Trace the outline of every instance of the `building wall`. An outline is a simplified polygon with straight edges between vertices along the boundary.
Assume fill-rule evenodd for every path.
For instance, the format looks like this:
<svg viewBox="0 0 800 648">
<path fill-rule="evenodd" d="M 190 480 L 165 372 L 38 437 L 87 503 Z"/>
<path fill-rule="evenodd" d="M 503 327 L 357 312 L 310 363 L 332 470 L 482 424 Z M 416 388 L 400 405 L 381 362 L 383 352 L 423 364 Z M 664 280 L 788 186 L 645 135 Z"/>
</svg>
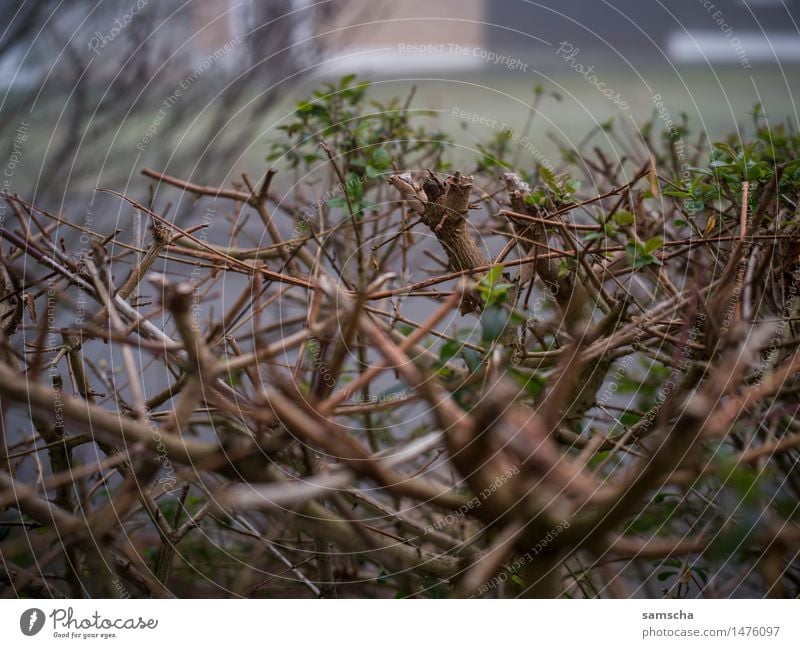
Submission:
<svg viewBox="0 0 800 648">
<path fill-rule="evenodd" d="M 792 43 L 783 39 L 798 36 L 797 25 L 800 21 L 800 0 L 692 0 L 611 0 L 605 3 L 598 0 L 538 0 L 534 3 L 517 0 L 487 3 L 487 22 L 505 26 L 487 28 L 487 41 L 490 47 L 516 50 L 549 49 L 535 38 L 545 39 L 556 45 L 565 40 L 580 48 L 586 54 L 616 58 L 624 57 L 634 62 L 656 61 L 665 57 L 692 60 L 691 49 L 695 50 L 695 59 L 703 60 L 702 54 L 717 52 L 716 62 L 739 62 L 741 55 L 740 40 L 753 59 L 775 60 L 775 54 L 785 60 L 792 58 Z M 773 53 L 770 44 L 782 46 L 782 51 Z M 800 56 L 800 41 L 795 41 L 796 56 Z"/>
<path fill-rule="evenodd" d="M 348 8 L 332 20 L 332 28 L 344 28 L 339 38 L 340 44 L 363 47 L 394 45 L 407 42 L 424 43 L 459 42 L 476 45 L 483 42 L 485 35 L 484 24 L 488 2 L 481 0 L 403 0 L 395 2 L 380 1 L 376 2 L 350 2 Z M 368 23 L 361 27 L 355 26 L 361 23 Z"/>
</svg>

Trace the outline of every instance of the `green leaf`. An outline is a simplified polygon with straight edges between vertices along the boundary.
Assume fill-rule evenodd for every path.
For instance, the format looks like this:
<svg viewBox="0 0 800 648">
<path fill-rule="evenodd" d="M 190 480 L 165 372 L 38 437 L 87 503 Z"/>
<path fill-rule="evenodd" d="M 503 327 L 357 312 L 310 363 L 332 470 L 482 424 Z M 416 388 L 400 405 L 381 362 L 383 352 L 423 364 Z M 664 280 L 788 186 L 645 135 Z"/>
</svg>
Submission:
<svg viewBox="0 0 800 648">
<path fill-rule="evenodd" d="M 635 216 L 630 212 L 622 210 L 624 211 L 619 211 L 614 214 L 613 219 L 616 224 L 622 226 L 632 225 L 635 221 Z"/>
<path fill-rule="evenodd" d="M 385 147 L 378 147 L 373 152 L 371 156 L 371 165 L 377 169 L 386 170 L 391 166 L 391 158 Z"/>
<path fill-rule="evenodd" d="M 665 190 L 661 193 L 666 196 L 680 198 L 691 198 L 694 196 L 690 193 L 685 191 L 675 190 Z"/>
<path fill-rule="evenodd" d="M 464 348 L 462 352 L 462 356 L 470 372 L 474 372 L 477 371 L 481 364 L 481 357 L 474 349 Z"/>
<path fill-rule="evenodd" d="M 506 326 L 508 319 L 507 311 L 503 308 L 498 306 L 490 306 L 485 308 L 480 318 L 482 329 L 482 340 L 485 342 L 492 342 L 500 338 Z"/>
<path fill-rule="evenodd" d="M 520 325 L 527 321 L 527 317 L 522 313 L 516 310 L 512 310 L 510 313 L 510 321 L 515 325 Z"/>
<path fill-rule="evenodd" d="M 755 525 L 751 526 L 734 520 L 729 520 L 727 524 L 720 530 L 716 532 L 707 550 L 706 556 L 712 560 L 721 561 L 729 561 L 742 556 L 742 552 L 747 549 L 750 544 L 752 538 L 759 530 L 759 526 Z"/>
<path fill-rule="evenodd" d="M 538 191 L 525 195 L 524 200 L 525 203 L 534 206 L 541 206 L 546 202 L 546 197 L 544 193 L 540 191 Z"/>
<path fill-rule="evenodd" d="M 357 77 L 357 74 L 349 74 L 342 77 L 339 82 L 339 87 L 343 89 L 348 87 Z"/>
<path fill-rule="evenodd" d="M 517 384 L 525 390 L 529 397 L 536 398 L 541 394 L 547 383 L 546 379 L 541 375 L 536 373 L 528 374 L 512 367 L 507 370 Z"/>
<path fill-rule="evenodd" d="M 645 252 L 650 253 L 663 247 L 664 243 L 664 239 L 661 237 L 655 237 L 648 240 L 645 244 L 644 248 Z"/>
<path fill-rule="evenodd" d="M 456 340 L 448 340 L 440 347 L 439 357 L 440 361 L 445 362 L 451 359 L 457 355 L 463 347 L 462 343 Z"/>
<path fill-rule="evenodd" d="M 557 189 L 557 185 L 554 174 L 550 171 L 547 167 L 540 165 L 538 169 L 540 176 L 545 183 L 551 188 L 555 190 Z"/>
<path fill-rule="evenodd" d="M 639 422 L 642 418 L 640 414 L 632 412 L 625 412 L 620 415 L 620 421 L 624 426 L 629 427 Z"/>
<path fill-rule="evenodd" d="M 493 286 L 502 277 L 503 266 L 499 265 L 494 265 L 487 273 L 485 279 L 486 283 L 490 286 Z"/>
<path fill-rule="evenodd" d="M 297 105 L 296 112 L 300 117 L 328 117 L 329 113 L 328 108 L 325 106 L 315 102 L 301 102 Z"/>
<path fill-rule="evenodd" d="M 360 201 L 364 194 L 364 183 L 362 183 L 361 178 L 356 174 L 351 172 L 346 176 L 345 187 L 349 196 L 356 201 Z"/>
</svg>

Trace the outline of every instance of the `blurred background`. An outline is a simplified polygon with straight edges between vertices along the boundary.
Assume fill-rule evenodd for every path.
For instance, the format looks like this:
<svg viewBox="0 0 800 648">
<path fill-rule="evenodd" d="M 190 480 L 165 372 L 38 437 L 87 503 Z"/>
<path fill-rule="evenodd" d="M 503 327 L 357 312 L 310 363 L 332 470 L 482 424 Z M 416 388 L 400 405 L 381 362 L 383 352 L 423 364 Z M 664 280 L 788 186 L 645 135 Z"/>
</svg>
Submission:
<svg viewBox="0 0 800 648">
<path fill-rule="evenodd" d="M 2 186 L 53 210 L 86 209 L 94 186 L 112 187 L 142 197 L 147 185 L 136 177 L 145 166 L 200 182 L 227 183 L 246 172 L 255 178 L 264 174 L 269 144 L 281 136 L 277 129 L 313 85 L 351 73 L 375 82 L 378 95 L 408 97 L 412 109 L 435 109 L 440 128 L 453 134 L 458 144 L 474 150 L 476 142 L 489 141 L 503 126 L 518 129 L 529 116 L 537 85 L 541 93 L 529 148 L 541 159 L 552 155 L 558 139 L 579 146 L 615 147 L 610 139 L 583 140 L 612 118 L 634 131 L 654 116 L 677 123 L 685 112 L 694 128 L 713 139 L 735 130 L 744 134 L 756 103 L 770 121 L 797 124 L 798 110 L 791 91 L 800 79 L 799 0 L 503 0 L 386 1 L 382 0 L 62 0 L 58 2 L 7 0 L 0 4 L 3 28 L 0 37 L 1 128 L 6 152 Z"/>
</svg>

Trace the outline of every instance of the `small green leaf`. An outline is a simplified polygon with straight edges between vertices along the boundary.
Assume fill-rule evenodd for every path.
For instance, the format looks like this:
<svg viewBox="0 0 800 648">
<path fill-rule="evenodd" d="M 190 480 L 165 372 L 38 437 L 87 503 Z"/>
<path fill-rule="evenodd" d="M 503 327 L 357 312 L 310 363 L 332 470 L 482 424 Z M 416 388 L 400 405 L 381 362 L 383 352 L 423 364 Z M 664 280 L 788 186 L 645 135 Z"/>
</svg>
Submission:
<svg viewBox="0 0 800 648">
<path fill-rule="evenodd" d="M 644 249 L 646 253 L 650 253 L 663 247 L 664 243 L 664 239 L 661 237 L 655 237 L 648 240 L 645 244 Z"/>
<path fill-rule="evenodd" d="M 364 196 L 364 185 L 358 175 L 354 173 L 349 173 L 346 178 L 346 189 L 350 197 L 355 200 L 358 201 Z"/>
<path fill-rule="evenodd" d="M 472 349 L 464 348 L 462 352 L 462 356 L 470 372 L 476 372 L 480 366 L 481 362 L 481 356 L 477 352 Z"/>
<path fill-rule="evenodd" d="M 451 359 L 457 355 L 463 347 L 463 344 L 456 340 L 448 340 L 441 346 L 439 354 L 440 361 L 445 362 Z"/>
<path fill-rule="evenodd" d="M 340 88 L 346 88 L 357 78 L 357 74 L 349 74 L 344 76 L 340 79 L 339 84 Z"/>
<path fill-rule="evenodd" d="M 545 195 L 542 191 L 538 191 L 525 195 L 524 199 L 525 203 L 534 206 L 541 206 L 545 203 L 546 199 Z"/>
<path fill-rule="evenodd" d="M 377 169 L 384 170 L 391 166 L 391 158 L 385 147 L 378 147 L 373 152 L 371 156 L 371 165 Z"/>
<path fill-rule="evenodd" d="M 693 197 L 691 193 L 685 191 L 675 190 L 665 190 L 661 192 L 663 195 L 672 197 L 681 198 L 691 198 Z"/>
<path fill-rule="evenodd" d="M 508 316 L 504 308 L 496 306 L 489 306 L 483 312 L 480 319 L 482 327 L 482 340 L 485 342 L 491 342 L 499 339 L 503 332 L 508 320 Z"/>
<path fill-rule="evenodd" d="M 547 185 L 553 189 L 557 189 L 557 186 L 554 174 L 546 167 L 541 164 L 538 169 L 539 174 L 542 179 Z"/>
<path fill-rule="evenodd" d="M 620 415 L 620 421 L 624 426 L 629 427 L 635 424 L 641 420 L 641 415 L 637 413 L 631 412 L 625 412 Z"/>
<path fill-rule="evenodd" d="M 626 211 L 619 211 L 613 215 L 613 219 L 616 224 L 621 226 L 625 226 L 630 225 L 634 223 L 635 219 L 634 215 L 630 212 Z"/>
<path fill-rule="evenodd" d="M 486 276 L 485 281 L 489 286 L 493 286 L 500 278 L 502 276 L 503 266 L 499 265 L 495 265 L 488 271 Z"/>
</svg>

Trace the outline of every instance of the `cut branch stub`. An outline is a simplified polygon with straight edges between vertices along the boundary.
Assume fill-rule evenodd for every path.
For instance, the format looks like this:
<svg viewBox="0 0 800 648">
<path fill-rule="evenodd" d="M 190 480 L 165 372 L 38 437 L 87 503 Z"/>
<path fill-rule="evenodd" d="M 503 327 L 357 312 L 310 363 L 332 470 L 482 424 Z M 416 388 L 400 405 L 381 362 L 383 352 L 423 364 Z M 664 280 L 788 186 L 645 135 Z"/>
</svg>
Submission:
<svg viewBox="0 0 800 648">
<path fill-rule="evenodd" d="M 473 180 L 472 176 L 463 176 L 457 171 L 441 185 L 431 174 L 430 200 L 424 187 L 407 173 L 392 175 L 388 180 L 401 194 L 411 210 L 419 215 L 423 223 L 431 229 L 447 255 L 450 267 L 454 271 L 470 271 L 477 267 L 487 265 L 488 261 L 482 254 L 475 240 L 469 230 L 468 217 Z M 475 293 L 465 293 L 461 306 L 461 314 L 482 310 L 482 302 Z"/>
<path fill-rule="evenodd" d="M 522 221 L 511 218 L 514 231 L 522 240 L 523 249 L 529 254 L 534 254 L 537 247 L 543 256 L 536 263 L 526 264 L 520 268 L 518 282 L 521 287 L 538 274 L 547 287 L 549 294 L 554 297 L 562 312 L 568 326 L 577 329 L 577 325 L 588 318 L 589 296 L 574 274 L 561 275 L 558 260 L 550 257 L 546 254 L 550 246 L 546 225 Z M 511 206 L 514 211 L 540 218 L 544 218 L 548 215 L 527 202 L 526 198 L 531 192 L 530 186 L 513 173 L 505 173 L 503 179 L 508 193 Z"/>
<path fill-rule="evenodd" d="M 22 319 L 23 311 L 23 302 L 19 295 L 20 284 L 13 269 L 0 250 L 0 300 L 0 329 L 7 336 L 13 335 Z"/>
</svg>

